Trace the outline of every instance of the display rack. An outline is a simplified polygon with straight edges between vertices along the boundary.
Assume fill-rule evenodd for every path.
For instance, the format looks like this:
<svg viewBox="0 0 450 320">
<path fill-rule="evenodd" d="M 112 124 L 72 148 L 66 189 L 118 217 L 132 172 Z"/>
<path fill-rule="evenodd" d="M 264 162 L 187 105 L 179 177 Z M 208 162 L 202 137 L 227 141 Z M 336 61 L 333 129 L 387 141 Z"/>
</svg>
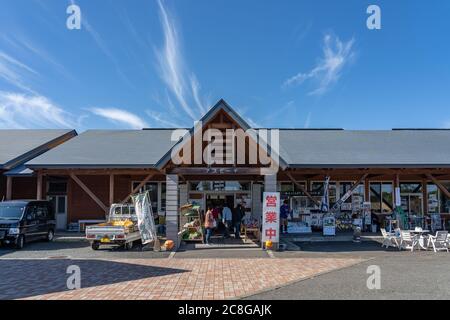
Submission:
<svg viewBox="0 0 450 320">
<path fill-rule="evenodd" d="M 203 242 L 204 237 L 203 220 L 201 214 L 199 205 L 186 204 L 180 208 L 180 212 L 181 240 L 188 242 Z"/>
</svg>

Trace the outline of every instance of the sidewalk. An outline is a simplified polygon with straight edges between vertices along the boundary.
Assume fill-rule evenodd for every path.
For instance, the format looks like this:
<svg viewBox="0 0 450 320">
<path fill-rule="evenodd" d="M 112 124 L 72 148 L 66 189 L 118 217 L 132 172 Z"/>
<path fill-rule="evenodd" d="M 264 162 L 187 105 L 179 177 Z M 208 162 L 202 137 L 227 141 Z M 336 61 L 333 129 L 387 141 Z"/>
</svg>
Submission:
<svg viewBox="0 0 450 320">
<path fill-rule="evenodd" d="M 53 259 L 49 260 L 0 260 L 0 267 L 2 271 L 0 299 L 60 299 L 105 300 L 126 299 L 137 300 L 149 299 L 153 300 L 170 299 L 235 299 L 277 288 L 305 279 L 360 263 L 363 259 L 318 258 L 258 259 L 162 259 L 88 260 Z M 66 270 L 69 265 L 77 265 L 81 271 L 81 290 L 68 290 L 66 286 L 67 277 Z M 26 270 L 33 270 L 33 277 L 30 278 Z"/>
</svg>

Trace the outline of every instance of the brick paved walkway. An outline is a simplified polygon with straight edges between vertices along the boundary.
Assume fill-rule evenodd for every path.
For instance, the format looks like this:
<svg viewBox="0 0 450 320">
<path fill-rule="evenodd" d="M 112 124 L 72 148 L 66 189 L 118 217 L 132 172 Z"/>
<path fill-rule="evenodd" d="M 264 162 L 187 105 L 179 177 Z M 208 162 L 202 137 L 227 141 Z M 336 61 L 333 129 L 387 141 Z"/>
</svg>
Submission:
<svg viewBox="0 0 450 320">
<path fill-rule="evenodd" d="M 240 297 L 285 284 L 321 273 L 344 267 L 350 266 L 363 261 L 359 259 L 319 258 L 293 258 L 291 259 L 134 259 L 109 261 L 103 260 L 66 260 L 54 259 L 32 260 L 0 260 L 0 299 L 176 299 L 226 299 Z M 66 283 L 67 278 L 66 267 L 75 264 L 81 268 L 81 290 L 67 290 Z"/>
</svg>

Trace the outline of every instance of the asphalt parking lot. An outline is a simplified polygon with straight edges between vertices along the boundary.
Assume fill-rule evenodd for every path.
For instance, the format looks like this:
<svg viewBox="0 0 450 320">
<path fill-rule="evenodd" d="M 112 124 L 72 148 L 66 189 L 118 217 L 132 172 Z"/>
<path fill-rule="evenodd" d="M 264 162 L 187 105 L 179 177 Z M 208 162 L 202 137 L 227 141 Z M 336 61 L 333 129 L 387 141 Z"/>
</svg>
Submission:
<svg viewBox="0 0 450 320">
<path fill-rule="evenodd" d="M 380 243 L 368 241 L 360 243 L 346 242 L 307 242 L 297 243 L 298 251 L 267 252 L 257 248 L 223 248 L 215 247 L 193 250 L 184 246 L 174 254 L 167 252 L 142 251 L 138 245 L 131 251 L 120 249 L 110 249 L 92 250 L 88 242 L 82 241 L 57 241 L 52 243 L 42 242 L 28 243 L 22 251 L 9 247 L 0 247 L 0 261 L 5 260 L 30 263 L 44 260 L 66 262 L 82 260 L 94 263 L 106 260 L 114 264 L 118 261 L 155 259 L 161 263 L 161 258 L 167 261 L 171 259 L 191 261 L 195 259 L 214 260 L 220 259 L 238 261 L 253 261 L 259 259 L 281 261 L 278 259 L 305 259 L 305 261 L 323 261 L 327 259 L 349 260 L 358 260 L 361 262 L 340 268 L 336 268 L 320 274 L 246 297 L 246 299 L 450 299 L 450 253 L 443 252 L 437 253 L 428 251 L 412 252 L 381 248 Z M 367 289 L 368 266 L 378 266 L 380 270 L 381 289 Z M 283 273 L 282 268 L 276 272 Z"/>
<path fill-rule="evenodd" d="M 293 299 L 297 300 L 320 299 L 331 299 L 335 300 L 346 299 L 375 299 L 379 300 L 388 299 L 419 299 L 446 300 L 450 299 L 450 253 L 425 251 L 416 252 L 380 249 L 379 243 L 366 243 L 356 247 L 354 243 L 306 243 L 300 244 L 304 250 L 300 252 L 286 252 L 275 256 L 280 257 L 342 257 L 365 258 L 364 262 L 355 265 L 291 284 L 286 286 L 248 297 L 245 299 Z M 380 289 L 368 289 L 367 282 L 370 275 L 368 271 L 368 266 L 378 266 L 380 271 Z"/>
</svg>

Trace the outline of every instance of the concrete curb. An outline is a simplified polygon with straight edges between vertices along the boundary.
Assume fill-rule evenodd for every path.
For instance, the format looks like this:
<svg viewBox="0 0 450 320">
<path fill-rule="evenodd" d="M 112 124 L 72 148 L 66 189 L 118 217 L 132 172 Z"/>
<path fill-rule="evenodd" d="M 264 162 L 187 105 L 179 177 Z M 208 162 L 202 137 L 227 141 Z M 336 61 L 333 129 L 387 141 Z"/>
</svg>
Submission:
<svg viewBox="0 0 450 320">
<path fill-rule="evenodd" d="M 63 236 L 65 237 L 55 237 L 53 241 L 56 242 L 89 242 L 83 237 L 69 237 Z"/>
</svg>

